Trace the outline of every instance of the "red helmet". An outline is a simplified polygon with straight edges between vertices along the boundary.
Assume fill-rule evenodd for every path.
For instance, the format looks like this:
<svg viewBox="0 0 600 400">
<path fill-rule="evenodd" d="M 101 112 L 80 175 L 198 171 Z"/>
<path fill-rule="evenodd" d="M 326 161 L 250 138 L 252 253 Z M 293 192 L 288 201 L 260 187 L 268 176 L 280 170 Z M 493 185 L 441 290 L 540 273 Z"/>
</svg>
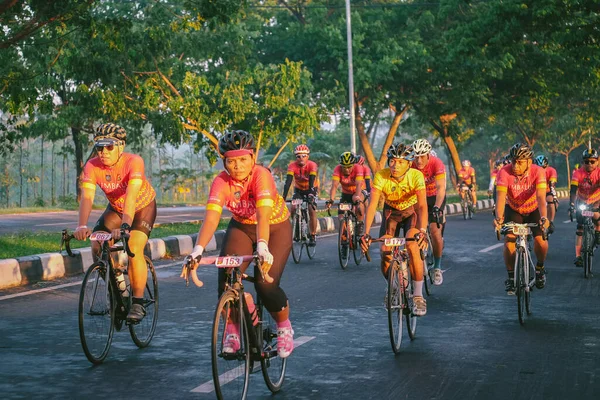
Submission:
<svg viewBox="0 0 600 400">
<path fill-rule="evenodd" d="M 362 165 L 364 165 L 365 161 L 365 160 L 364 156 L 358 155 L 356 156 L 357 160 L 357 164 Z"/>
<path fill-rule="evenodd" d="M 300 154 L 310 154 L 310 150 L 306 144 L 301 144 L 295 147 L 294 153 L 297 155 Z"/>
</svg>

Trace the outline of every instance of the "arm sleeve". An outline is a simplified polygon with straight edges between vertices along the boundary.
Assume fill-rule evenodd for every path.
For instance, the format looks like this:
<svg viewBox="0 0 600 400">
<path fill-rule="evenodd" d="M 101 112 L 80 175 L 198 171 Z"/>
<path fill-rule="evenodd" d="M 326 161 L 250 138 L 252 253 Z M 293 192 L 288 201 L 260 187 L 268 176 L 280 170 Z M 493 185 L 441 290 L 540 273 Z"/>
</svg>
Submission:
<svg viewBox="0 0 600 400">
<path fill-rule="evenodd" d="M 283 191 L 283 196 L 281 196 L 285 199 L 286 198 L 291 185 L 293 179 L 293 175 L 289 175 L 289 173 L 286 177 L 286 179 Z"/>
<path fill-rule="evenodd" d="M 366 190 L 369 192 L 371 191 L 371 181 L 370 177 L 369 177 L 365 179 Z"/>
<path fill-rule="evenodd" d="M 316 175 L 310 174 L 309 177 L 309 190 L 312 190 L 310 191 L 315 192 L 315 187 Z"/>
</svg>

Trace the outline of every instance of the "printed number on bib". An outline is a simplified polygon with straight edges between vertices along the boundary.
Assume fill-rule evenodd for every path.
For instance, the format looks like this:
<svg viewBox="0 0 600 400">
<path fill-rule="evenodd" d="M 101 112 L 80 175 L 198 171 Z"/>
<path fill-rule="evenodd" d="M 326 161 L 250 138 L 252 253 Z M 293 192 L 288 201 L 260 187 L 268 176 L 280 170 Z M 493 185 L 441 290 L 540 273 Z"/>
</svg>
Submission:
<svg viewBox="0 0 600 400">
<path fill-rule="evenodd" d="M 107 232 L 99 231 L 95 232 L 93 232 L 90 236 L 90 241 L 95 241 L 102 242 L 110 240 L 112 238 L 112 234 Z"/>
<path fill-rule="evenodd" d="M 292 205 L 296 206 L 301 205 L 303 201 L 301 200 L 303 199 L 293 199 L 291 202 Z"/>
<path fill-rule="evenodd" d="M 385 246 L 392 247 L 402 246 L 405 245 L 406 240 L 404 239 L 406 238 L 386 238 L 384 242 Z"/>
<path fill-rule="evenodd" d="M 341 203 L 343 204 L 339 204 L 339 209 L 343 211 L 347 211 L 351 210 L 352 206 L 351 204 L 347 203 Z"/>
<path fill-rule="evenodd" d="M 514 234 L 518 236 L 524 235 L 528 235 L 530 232 L 529 228 L 528 227 L 514 226 L 512 229 Z"/>
<path fill-rule="evenodd" d="M 582 216 L 585 217 L 593 217 L 594 213 L 593 211 L 585 210 L 582 211 Z"/>
<path fill-rule="evenodd" d="M 242 265 L 243 263 L 243 258 L 241 257 L 230 256 L 226 257 L 218 257 L 215 262 L 215 266 L 223 268 L 232 267 L 238 267 Z"/>
</svg>

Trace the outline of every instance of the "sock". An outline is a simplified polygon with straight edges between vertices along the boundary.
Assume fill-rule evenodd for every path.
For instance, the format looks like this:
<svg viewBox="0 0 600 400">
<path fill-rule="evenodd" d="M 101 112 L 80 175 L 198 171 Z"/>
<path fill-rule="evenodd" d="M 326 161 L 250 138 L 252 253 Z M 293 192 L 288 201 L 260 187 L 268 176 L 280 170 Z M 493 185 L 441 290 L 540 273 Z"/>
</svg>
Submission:
<svg viewBox="0 0 600 400">
<path fill-rule="evenodd" d="M 144 303 L 143 298 L 133 297 L 132 298 L 132 304 L 136 304 L 143 305 Z"/>
<path fill-rule="evenodd" d="M 539 262 L 536 263 L 536 271 L 542 271 L 540 270 L 544 269 L 544 264 L 545 263 L 537 261 Z"/>
<path fill-rule="evenodd" d="M 235 334 L 239 335 L 240 329 L 239 324 L 231 322 L 229 322 L 226 327 L 226 332 L 228 335 L 231 334 Z"/>
<path fill-rule="evenodd" d="M 510 279 L 514 279 L 514 272 L 512 269 L 511 271 L 507 271 L 508 275 L 509 280 Z"/>
<path fill-rule="evenodd" d="M 289 319 L 285 319 L 287 320 L 281 322 L 277 322 L 277 327 L 280 328 L 292 328 L 291 323 Z"/>
<path fill-rule="evenodd" d="M 412 282 L 413 288 L 413 292 L 414 296 L 423 296 L 423 283 L 425 283 L 421 280 L 422 281 L 414 281 Z"/>
<path fill-rule="evenodd" d="M 433 267 L 434 269 L 436 268 L 441 269 L 441 257 L 437 258 L 438 257 L 434 257 L 434 263 Z"/>
</svg>

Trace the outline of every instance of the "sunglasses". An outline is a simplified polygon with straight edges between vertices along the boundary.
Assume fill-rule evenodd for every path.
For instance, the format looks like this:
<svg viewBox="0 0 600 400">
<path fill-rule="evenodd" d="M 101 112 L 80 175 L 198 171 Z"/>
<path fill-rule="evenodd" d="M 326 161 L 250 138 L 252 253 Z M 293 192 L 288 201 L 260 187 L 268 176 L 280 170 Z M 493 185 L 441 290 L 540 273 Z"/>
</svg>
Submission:
<svg viewBox="0 0 600 400">
<path fill-rule="evenodd" d="M 597 163 L 597 160 L 591 159 L 587 159 L 589 160 L 584 160 L 583 163 L 588 165 L 592 165 Z"/>
<path fill-rule="evenodd" d="M 297 159 L 306 158 L 309 156 L 305 154 L 300 154 L 296 155 L 296 157 Z"/>
<path fill-rule="evenodd" d="M 111 145 L 95 145 L 95 148 L 98 153 L 100 153 L 104 150 L 110 152 L 114 150 L 115 146 L 114 144 L 109 144 Z"/>
</svg>

